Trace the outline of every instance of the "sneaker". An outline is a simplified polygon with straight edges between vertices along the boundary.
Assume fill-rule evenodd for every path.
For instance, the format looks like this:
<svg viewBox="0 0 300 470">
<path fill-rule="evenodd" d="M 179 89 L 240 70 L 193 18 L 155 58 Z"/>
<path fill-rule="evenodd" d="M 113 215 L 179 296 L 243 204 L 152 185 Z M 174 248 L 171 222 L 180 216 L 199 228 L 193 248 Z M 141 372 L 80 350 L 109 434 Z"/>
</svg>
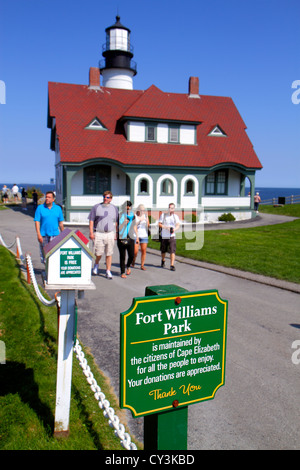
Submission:
<svg viewBox="0 0 300 470">
<path fill-rule="evenodd" d="M 171 271 L 175 271 L 175 266 L 171 265 L 170 268 Z"/>
<path fill-rule="evenodd" d="M 163 259 L 161 262 L 161 267 L 165 267 L 165 262 Z"/>
<path fill-rule="evenodd" d="M 106 271 L 106 278 L 112 280 L 112 275 L 110 271 Z"/>
<path fill-rule="evenodd" d="M 95 265 L 92 271 L 93 275 L 98 275 L 98 265 Z"/>
</svg>

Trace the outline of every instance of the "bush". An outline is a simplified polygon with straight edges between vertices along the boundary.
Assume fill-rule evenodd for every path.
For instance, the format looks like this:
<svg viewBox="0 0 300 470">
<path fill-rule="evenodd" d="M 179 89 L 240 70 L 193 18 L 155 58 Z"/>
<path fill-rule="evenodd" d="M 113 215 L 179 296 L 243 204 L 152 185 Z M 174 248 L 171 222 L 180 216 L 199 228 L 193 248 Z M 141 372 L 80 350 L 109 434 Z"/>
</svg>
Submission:
<svg viewBox="0 0 300 470">
<path fill-rule="evenodd" d="M 220 216 L 219 216 L 218 220 L 220 221 L 231 222 L 229 221 L 234 221 L 236 220 L 234 216 L 230 213 L 225 213 Z"/>
<path fill-rule="evenodd" d="M 38 195 L 38 199 L 40 199 L 44 195 L 40 189 L 40 188 L 31 187 L 27 187 L 26 192 L 27 190 L 27 197 L 30 199 L 32 199 L 32 193 L 34 189 L 35 189 Z"/>
</svg>

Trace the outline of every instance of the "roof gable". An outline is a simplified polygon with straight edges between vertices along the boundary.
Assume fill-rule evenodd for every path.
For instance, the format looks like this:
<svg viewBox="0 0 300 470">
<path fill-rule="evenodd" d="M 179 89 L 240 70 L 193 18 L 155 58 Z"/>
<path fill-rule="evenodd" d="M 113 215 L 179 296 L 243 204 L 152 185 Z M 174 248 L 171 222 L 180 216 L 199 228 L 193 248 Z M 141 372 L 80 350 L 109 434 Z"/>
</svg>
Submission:
<svg viewBox="0 0 300 470">
<path fill-rule="evenodd" d="M 67 228 L 49 242 L 44 248 L 45 257 L 48 258 L 59 248 L 67 241 L 72 237 L 73 239 L 77 241 L 87 254 L 93 258 L 95 257 L 88 247 L 89 240 L 78 230 L 75 231 Z"/>
<path fill-rule="evenodd" d="M 152 85 L 123 113 L 123 118 L 147 119 L 154 120 L 166 121 L 195 122 L 199 123 L 199 116 L 193 113 L 193 111 L 183 106 L 176 97 L 178 95 L 165 93 L 154 85 Z"/>
</svg>

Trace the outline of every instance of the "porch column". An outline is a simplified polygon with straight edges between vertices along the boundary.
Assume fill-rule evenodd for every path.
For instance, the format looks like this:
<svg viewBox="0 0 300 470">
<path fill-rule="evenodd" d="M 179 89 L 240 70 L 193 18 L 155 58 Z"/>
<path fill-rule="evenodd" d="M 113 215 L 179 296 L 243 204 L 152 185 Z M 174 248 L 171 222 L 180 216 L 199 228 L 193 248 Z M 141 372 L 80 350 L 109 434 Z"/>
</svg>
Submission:
<svg viewBox="0 0 300 470">
<path fill-rule="evenodd" d="M 205 183 L 205 179 L 206 175 L 198 175 L 198 182 L 199 186 L 198 191 L 198 204 L 201 205 L 202 203 L 203 187 Z"/>
<path fill-rule="evenodd" d="M 74 168 L 66 167 L 65 170 L 66 170 L 65 183 L 64 193 L 65 195 L 65 219 L 66 221 L 70 221 L 70 217 L 71 203 L 71 196 L 72 194 L 71 189 L 72 179 L 75 174 L 78 170 L 78 168 Z"/>
<path fill-rule="evenodd" d="M 255 174 L 251 174 L 250 176 L 249 174 L 247 175 L 250 181 L 251 185 L 251 204 L 250 206 L 251 210 L 254 210 L 254 201 L 255 185 Z"/>
<path fill-rule="evenodd" d="M 244 196 L 245 194 L 245 184 L 246 176 L 243 174 L 241 174 L 240 192 L 240 197 Z"/>
</svg>

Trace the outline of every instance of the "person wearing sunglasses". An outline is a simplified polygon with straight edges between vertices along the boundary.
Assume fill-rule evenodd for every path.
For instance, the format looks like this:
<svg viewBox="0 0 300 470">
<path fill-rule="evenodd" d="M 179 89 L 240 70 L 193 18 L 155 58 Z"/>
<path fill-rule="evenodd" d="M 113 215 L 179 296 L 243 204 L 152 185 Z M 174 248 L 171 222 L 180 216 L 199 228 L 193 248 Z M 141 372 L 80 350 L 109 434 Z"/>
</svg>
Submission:
<svg viewBox="0 0 300 470">
<path fill-rule="evenodd" d="M 111 203 L 113 196 L 110 191 L 105 191 L 103 194 L 103 202 L 95 205 L 92 209 L 88 217 L 89 221 L 90 239 L 94 241 L 94 249 L 96 257 L 93 272 L 94 276 L 98 274 L 100 259 L 104 253 L 106 257 L 106 279 L 112 279 L 111 268 L 112 258 L 116 233 L 118 222 L 118 208 Z"/>
</svg>

